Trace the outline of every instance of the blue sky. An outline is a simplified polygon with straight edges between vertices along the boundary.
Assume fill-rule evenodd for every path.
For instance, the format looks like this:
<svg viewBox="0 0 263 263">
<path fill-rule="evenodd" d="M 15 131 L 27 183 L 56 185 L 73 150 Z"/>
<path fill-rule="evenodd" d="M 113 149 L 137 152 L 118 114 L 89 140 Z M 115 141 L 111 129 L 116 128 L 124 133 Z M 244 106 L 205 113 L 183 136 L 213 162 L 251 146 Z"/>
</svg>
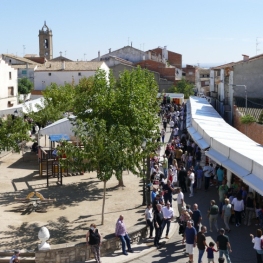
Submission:
<svg viewBox="0 0 263 263">
<path fill-rule="evenodd" d="M 130 1 L 124 0 L 76 0 L 72 1 L 66 0 L 26 0 L 22 1 L 12 0 L 0 0 L 1 19 L 0 28 L 1 35 L 0 44 L 0 53 L 11 53 L 23 56 L 23 45 L 25 45 L 25 53 L 38 54 L 38 32 L 42 27 L 45 20 L 53 32 L 53 51 L 54 57 L 59 56 L 60 51 L 69 58 L 75 60 L 83 60 L 85 54 L 85 59 L 89 60 L 96 57 L 99 50 L 103 54 L 107 53 L 109 48 L 115 50 L 127 45 L 132 41 L 135 48 L 147 50 L 166 45 L 169 50 L 182 54 L 183 58 L 183 63 L 204 65 L 208 63 L 219 64 L 242 60 L 242 53 L 251 56 L 256 55 L 256 38 L 259 37 L 258 54 L 263 53 L 263 21 L 262 16 L 263 4 L 262 0 L 167 0 L 134 0 Z"/>
</svg>

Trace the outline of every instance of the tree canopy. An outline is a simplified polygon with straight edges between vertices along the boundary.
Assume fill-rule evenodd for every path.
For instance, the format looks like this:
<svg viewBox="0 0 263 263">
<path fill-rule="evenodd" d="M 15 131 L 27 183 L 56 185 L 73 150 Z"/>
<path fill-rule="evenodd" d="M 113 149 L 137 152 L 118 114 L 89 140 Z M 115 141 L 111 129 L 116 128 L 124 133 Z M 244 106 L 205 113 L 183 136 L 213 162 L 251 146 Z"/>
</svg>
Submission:
<svg viewBox="0 0 263 263">
<path fill-rule="evenodd" d="M 184 79 L 181 80 L 177 82 L 179 83 L 176 84 L 175 91 L 173 92 L 182 93 L 183 93 L 185 98 L 186 99 L 187 99 L 192 95 L 194 95 L 194 85 L 190 83 Z"/>
<path fill-rule="evenodd" d="M 157 95 L 158 91 L 157 84 L 153 75 L 147 70 L 141 69 L 139 67 L 131 71 L 124 71 L 116 82 L 111 72 L 108 77 L 106 72 L 102 70 L 98 70 L 93 78 L 83 78 L 78 85 L 75 86 L 75 91 L 73 103 L 73 113 L 76 117 L 74 124 L 77 138 L 79 139 L 81 147 L 74 147 L 73 145 L 65 143 L 61 151 L 65 152 L 69 163 L 76 161 L 80 162 L 85 170 L 96 170 L 98 178 L 104 182 L 104 205 L 105 201 L 106 182 L 110 179 L 113 174 L 122 182 L 122 172 L 125 170 L 130 170 L 137 174 L 139 173 L 139 168 L 142 164 L 142 158 L 151 153 L 157 146 L 156 138 L 159 136 L 159 125 Z M 142 143 L 144 139 L 148 141 L 146 148 L 142 151 Z M 102 225 L 104 220 L 102 217 Z"/>
<path fill-rule="evenodd" d="M 21 94 L 26 94 L 30 93 L 33 88 L 33 83 L 27 78 L 22 78 L 18 80 L 18 92 Z"/>
</svg>

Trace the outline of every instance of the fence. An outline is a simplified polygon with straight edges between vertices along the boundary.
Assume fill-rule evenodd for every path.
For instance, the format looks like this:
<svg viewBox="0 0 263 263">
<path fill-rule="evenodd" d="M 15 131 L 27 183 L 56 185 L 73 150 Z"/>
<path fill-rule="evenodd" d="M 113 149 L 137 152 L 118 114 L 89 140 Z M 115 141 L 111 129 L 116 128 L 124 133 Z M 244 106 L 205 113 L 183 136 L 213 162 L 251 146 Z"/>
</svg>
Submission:
<svg viewBox="0 0 263 263">
<path fill-rule="evenodd" d="M 263 98 L 247 98 L 247 114 L 251 115 L 252 116 L 258 121 L 259 117 L 263 110 Z M 234 105 L 236 105 L 240 112 L 244 114 L 246 109 L 246 99 L 243 97 L 234 97 Z"/>
</svg>

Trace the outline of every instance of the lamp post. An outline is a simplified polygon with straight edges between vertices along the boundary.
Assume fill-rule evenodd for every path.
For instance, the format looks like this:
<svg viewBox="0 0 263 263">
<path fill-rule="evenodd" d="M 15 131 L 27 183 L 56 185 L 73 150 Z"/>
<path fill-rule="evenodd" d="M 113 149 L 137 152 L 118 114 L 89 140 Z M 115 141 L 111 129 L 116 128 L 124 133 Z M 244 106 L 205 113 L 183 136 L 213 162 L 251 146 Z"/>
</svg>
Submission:
<svg viewBox="0 0 263 263">
<path fill-rule="evenodd" d="M 230 84 L 231 86 L 236 87 L 244 87 L 245 89 L 245 115 L 247 115 L 247 89 L 246 85 L 242 85 Z"/>
</svg>

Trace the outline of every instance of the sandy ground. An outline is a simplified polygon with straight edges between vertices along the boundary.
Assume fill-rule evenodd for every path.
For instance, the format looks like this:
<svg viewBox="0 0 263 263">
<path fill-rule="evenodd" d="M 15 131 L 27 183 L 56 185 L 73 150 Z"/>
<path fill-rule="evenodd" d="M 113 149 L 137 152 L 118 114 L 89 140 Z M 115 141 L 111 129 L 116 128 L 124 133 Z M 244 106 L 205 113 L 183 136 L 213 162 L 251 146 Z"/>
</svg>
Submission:
<svg viewBox="0 0 263 263">
<path fill-rule="evenodd" d="M 97 224 L 98 228 L 104 237 L 110 234 L 114 233 L 115 223 L 120 214 L 124 214 L 125 222 L 127 227 L 144 222 L 143 215 L 145 207 L 141 207 L 142 201 L 142 190 L 140 178 L 130 173 L 124 172 L 124 182 L 127 187 L 116 187 L 118 182 L 113 176 L 107 183 L 107 188 L 104 225 L 101 225 L 101 213 L 102 207 L 103 185 L 96 177 L 96 173 L 86 173 L 82 175 L 63 178 L 63 186 L 57 185 L 55 178 L 48 189 L 46 186 L 46 179 L 40 178 L 38 169 L 37 156 L 31 156 L 32 153 L 26 153 L 24 160 L 21 154 L 13 154 L 0 161 L 0 176 L 1 180 L 0 189 L 0 221 L 1 225 L 0 238 L 0 245 L 1 249 L 35 249 L 39 241 L 37 237 L 40 227 L 45 226 L 49 229 L 51 236 L 49 241 L 50 245 L 68 242 L 84 242 L 87 229 L 91 222 Z M 14 197 L 25 198 L 31 191 L 38 191 L 46 198 L 56 198 L 56 202 L 47 207 L 46 212 L 26 212 L 26 207 L 22 204 L 16 201 Z M 26 157 L 31 157 L 31 160 Z"/>
</svg>

